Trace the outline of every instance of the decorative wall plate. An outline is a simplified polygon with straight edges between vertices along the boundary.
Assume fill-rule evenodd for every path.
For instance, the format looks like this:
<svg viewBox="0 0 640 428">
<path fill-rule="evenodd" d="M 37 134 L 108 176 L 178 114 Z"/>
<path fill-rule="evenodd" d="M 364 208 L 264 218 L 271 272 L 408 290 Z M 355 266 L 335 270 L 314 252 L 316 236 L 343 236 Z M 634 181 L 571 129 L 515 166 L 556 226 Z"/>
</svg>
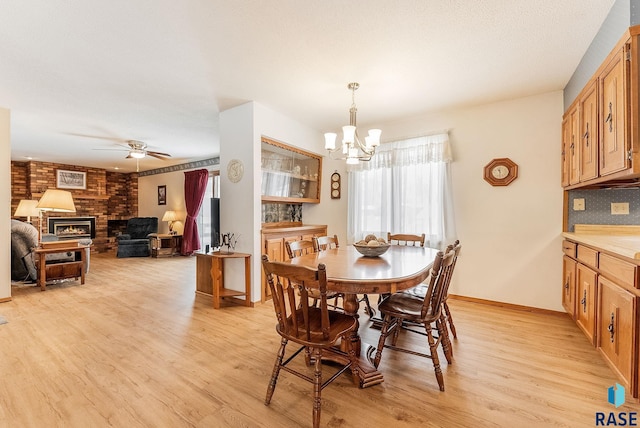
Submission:
<svg viewBox="0 0 640 428">
<path fill-rule="evenodd" d="M 229 163 L 227 169 L 227 176 L 230 181 L 234 183 L 238 182 L 242 179 L 244 172 L 244 167 L 241 161 L 236 159 L 232 159 Z"/>
</svg>

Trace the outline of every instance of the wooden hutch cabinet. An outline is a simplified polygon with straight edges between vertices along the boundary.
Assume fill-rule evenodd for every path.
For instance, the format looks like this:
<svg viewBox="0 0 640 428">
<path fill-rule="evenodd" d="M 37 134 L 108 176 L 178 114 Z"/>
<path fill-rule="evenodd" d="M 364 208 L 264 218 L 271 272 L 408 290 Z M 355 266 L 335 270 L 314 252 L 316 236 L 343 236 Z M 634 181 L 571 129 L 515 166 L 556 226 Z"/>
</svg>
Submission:
<svg viewBox="0 0 640 428">
<path fill-rule="evenodd" d="M 322 163 L 322 157 L 295 147 L 262 136 L 261 157 L 261 166 L 262 176 L 261 193 L 263 202 L 288 203 L 320 203 L 320 198 Z"/>
<path fill-rule="evenodd" d="M 262 204 L 282 206 L 288 204 L 299 205 L 303 203 L 312 203 L 316 204 L 320 202 L 322 171 L 322 157 L 318 155 L 266 137 L 261 138 L 261 170 L 262 174 L 261 195 Z M 289 219 L 263 219 L 261 235 L 262 253 L 267 255 L 271 261 L 284 261 L 288 260 L 284 243 L 305 239 L 311 240 L 315 236 L 327 236 L 327 225 L 305 225 L 300 221 Z M 263 271 L 262 274 L 262 289 L 261 293 L 262 301 L 271 299 L 271 294 Z"/>
</svg>

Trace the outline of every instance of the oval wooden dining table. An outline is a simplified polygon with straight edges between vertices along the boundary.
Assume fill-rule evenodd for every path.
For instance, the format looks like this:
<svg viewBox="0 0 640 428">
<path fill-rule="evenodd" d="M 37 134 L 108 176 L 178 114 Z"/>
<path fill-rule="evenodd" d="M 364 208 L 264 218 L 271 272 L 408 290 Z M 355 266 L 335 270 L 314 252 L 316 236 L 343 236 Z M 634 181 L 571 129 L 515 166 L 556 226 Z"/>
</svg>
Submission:
<svg viewBox="0 0 640 428">
<path fill-rule="evenodd" d="M 321 263 L 326 266 L 327 278 L 327 288 L 332 291 L 344 293 L 344 311 L 358 318 L 358 311 L 359 307 L 358 294 L 372 294 L 393 293 L 418 285 L 426 279 L 438 251 L 430 248 L 392 245 L 384 254 L 378 257 L 364 257 L 352 246 L 341 247 L 304 255 L 292 259 L 289 263 L 316 268 Z M 358 376 L 361 388 L 378 384 L 383 381 L 383 375 L 366 358 L 367 352 L 361 352 L 362 348 L 370 347 L 372 345 L 362 344 L 357 328 L 350 340 L 359 357 L 359 363 L 356 367 L 352 367 L 352 372 Z"/>
</svg>

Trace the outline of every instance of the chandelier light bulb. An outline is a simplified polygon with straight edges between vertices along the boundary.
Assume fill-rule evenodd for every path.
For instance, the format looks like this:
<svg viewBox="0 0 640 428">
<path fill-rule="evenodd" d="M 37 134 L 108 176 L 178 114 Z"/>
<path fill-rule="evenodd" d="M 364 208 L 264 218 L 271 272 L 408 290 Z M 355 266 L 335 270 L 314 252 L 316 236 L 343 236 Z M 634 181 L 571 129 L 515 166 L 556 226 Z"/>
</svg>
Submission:
<svg viewBox="0 0 640 428">
<path fill-rule="evenodd" d="M 330 150 L 334 150 L 336 147 L 336 140 L 337 134 L 335 133 L 326 133 L 324 134 L 325 140 L 325 149 Z"/>
<path fill-rule="evenodd" d="M 372 129 L 368 131 L 369 137 L 371 137 L 371 146 L 375 147 L 379 146 L 380 142 L 381 130 L 379 129 Z"/>
<path fill-rule="evenodd" d="M 351 144 L 354 143 L 355 139 L 355 135 L 356 127 L 351 125 L 347 125 L 342 127 L 343 131 L 343 141 L 344 141 Z"/>
</svg>

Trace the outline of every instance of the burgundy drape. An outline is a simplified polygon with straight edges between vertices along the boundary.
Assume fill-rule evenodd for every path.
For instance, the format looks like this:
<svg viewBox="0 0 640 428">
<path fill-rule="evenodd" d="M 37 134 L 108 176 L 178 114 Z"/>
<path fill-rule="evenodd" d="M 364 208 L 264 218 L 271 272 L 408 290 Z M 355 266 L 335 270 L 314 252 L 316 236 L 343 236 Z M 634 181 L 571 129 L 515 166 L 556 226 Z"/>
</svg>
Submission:
<svg viewBox="0 0 640 428">
<path fill-rule="evenodd" d="M 186 212 L 187 212 L 183 234 L 181 255 L 190 255 L 195 251 L 200 249 L 200 243 L 196 219 L 201 207 L 206 189 L 208 178 L 208 170 L 203 169 L 185 172 L 184 192 Z"/>
</svg>

